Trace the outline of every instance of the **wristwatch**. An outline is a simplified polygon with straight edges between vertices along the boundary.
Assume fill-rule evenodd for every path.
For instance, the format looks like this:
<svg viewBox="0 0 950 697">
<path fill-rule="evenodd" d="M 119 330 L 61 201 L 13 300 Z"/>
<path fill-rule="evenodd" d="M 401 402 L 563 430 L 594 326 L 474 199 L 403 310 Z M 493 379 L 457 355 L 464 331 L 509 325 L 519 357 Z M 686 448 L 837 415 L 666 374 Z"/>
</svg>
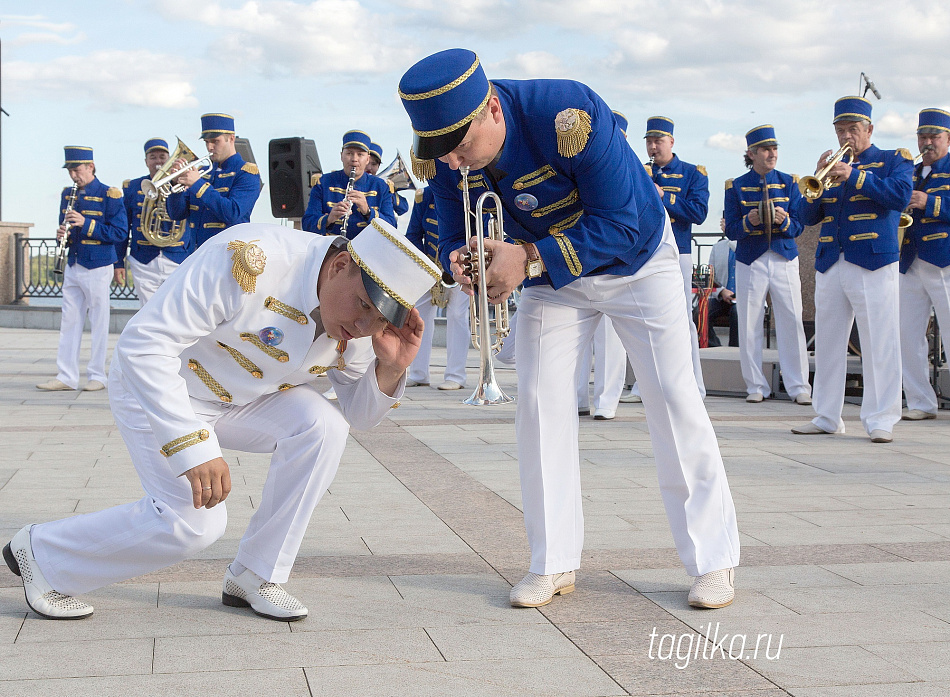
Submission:
<svg viewBox="0 0 950 697">
<path fill-rule="evenodd" d="M 535 245 L 528 242 L 525 246 L 527 257 L 525 265 L 525 274 L 528 279 L 534 279 L 540 277 L 545 270 L 545 266 L 539 254 Z"/>
</svg>

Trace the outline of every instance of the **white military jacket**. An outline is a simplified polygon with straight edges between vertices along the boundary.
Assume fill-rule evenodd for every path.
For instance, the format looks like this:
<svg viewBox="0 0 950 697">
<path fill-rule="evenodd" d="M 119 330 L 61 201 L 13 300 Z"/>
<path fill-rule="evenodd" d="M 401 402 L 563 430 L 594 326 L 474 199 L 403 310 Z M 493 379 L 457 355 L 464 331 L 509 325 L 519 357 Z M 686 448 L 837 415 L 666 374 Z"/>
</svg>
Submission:
<svg viewBox="0 0 950 697">
<path fill-rule="evenodd" d="M 209 240 L 176 270 L 124 329 L 114 352 L 113 369 L 119 369 L 124 386 L 138 399 L 173 470 L 180 473 L 222 455 L 212 425 L 197 416 L 192 400 L 228 409 L 232 405 L 246 405 L 263 396 L 314 381 L 318 374 L 326 372 L 337 392 L 345 418 L 354 428 L 366 430 L 377 425 L 403 394 L 405 376 L 393 398 L 380 392 L 377 385 L 371 337 L 338 343 L 324 333 L 316 337 L 311 312 L 318 307 L 317 280 L 322 263 L 335 238 L 270 225 L 244 224 L 232 227 Z"/>
</svg>

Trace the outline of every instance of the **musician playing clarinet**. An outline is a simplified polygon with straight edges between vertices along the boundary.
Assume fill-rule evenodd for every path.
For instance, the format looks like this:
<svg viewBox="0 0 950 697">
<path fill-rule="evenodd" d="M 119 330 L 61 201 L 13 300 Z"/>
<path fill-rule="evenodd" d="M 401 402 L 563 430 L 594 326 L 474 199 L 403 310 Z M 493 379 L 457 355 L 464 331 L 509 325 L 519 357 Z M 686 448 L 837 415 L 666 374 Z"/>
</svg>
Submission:
<svg viewBox="0 0 950 697">
<path fill-rule="evenodd" d="M 58 239 L 67 238 L 69 242 L 67 264 L 64 270 L 62 312 L 57 359 L 57 376 L 36 386 L 43 391 L 79 390 L 79 360 L 83 328 L 88 314 L 91 327 L 91 352 L 84 391 L 98 391 L 104 389 L 106 382 L 105 366 L 110 314 L 110 289 L 114 276 L 113 266 L 117 260 L 116 245 L 123 242 L 127 233 L 127 221 L 120 188 L 107 186 L 98 180 L 91 146 L 65 146 L 65 167 L 76 187 L 76 198 L 72 210 L 67 211 L 67 201 L 72 187 L 65 188 L 62 193 Z"/>
<path fill-rule="evenodd" d="M 308 205 L 301 224 L 304 230 L 320 234 L 343 235 L 352 240 L 374 219 L 378 217 L 395 226 L 396 220 L 389 184 L 384 180 L 366 171 L 371 157 L 371 137 L 359 129 L 344 133 L 340 157 L 343 168 L 318 177 L 311 189 Z"/>
<path fill-rule="evenodd" d="M 531 555 L 527 576 L 510 590 L 510 603 L 517 607 L 538 607 L 574 590 L 584 536 L 579 466 L 577 405 L 574 376 L 581 351 L 589 350 L 596 325 L 605 314 L 612 320 L 639 377 L 664 502 L 680 558 L 695 581 L 688 597 L 692 606 L 722 607 L 733 601 L 733 570 L 740 558 L 735 512 L 716 438 L 693 375 L 689 337 L 690 321 L 674 234 L 655 187 L 627 143 L 611 110 L 589 86 L 566 80 L 488 81 L 477 56 L 467 49 L 449 49 L 423 59 L 405 73 L 398 89 L 414 130 L 413 169 L 417 177 L 428 179 L 436 200 L 441 264 L 471 293 L 471 278 L 463 274 L 458 256 L 471 241 L 465 240 L 460 166 L 469 168 L 467 184 L 472 211 L 480 194 L 492 190 L 502 199 L 505 232 L 518 243 L 484 240 L 492 261 L 480 275 L 492 304 L 502 303 L 524 281 L 516 346 L 518 389 L 516 428 L 524 515 Z"/>
</svg>

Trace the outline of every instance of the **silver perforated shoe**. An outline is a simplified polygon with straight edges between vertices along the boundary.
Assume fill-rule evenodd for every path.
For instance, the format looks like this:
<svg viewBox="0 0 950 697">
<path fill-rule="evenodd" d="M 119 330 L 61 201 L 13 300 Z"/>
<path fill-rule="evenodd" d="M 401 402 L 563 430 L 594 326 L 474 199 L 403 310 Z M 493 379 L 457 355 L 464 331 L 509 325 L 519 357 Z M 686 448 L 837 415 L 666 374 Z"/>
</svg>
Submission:
<svg viewBox="0 0 950 697">
<path fill-rule="evenodd" d="M 10 570 L 22 579 L 27 604 L 36 614 L 49 619 L 82 619 L 93 615 L 93 607 L 71 596 L 65 595 L 53 589 L 42 574 L 33 556 L 30 538 L 30 525 L 20 530 L 3 549 L 3 557 Z"/>
<path fill-rule="evenodd" d="M 733 602 L 735 596 L 734 585 L 735 570 L 731 568 L 706 573 L 695 579 L 688 596 L 689 606 L 711 609 L 721 608 L 727 606 Z"/>
<path fill-rule="evenodd" d="M 249 569 L 245 569 L 240 575 L 234 576 L 229 565 L 224 580 L 222 598 L 223 605 L 234 607 L 249 607 L 259 616 L 279 621 L 296 621 L 304 619 L 308 614 L 308 609 L 297 599 L 284 590 L 279 584 L 265 581 Z"/>
<path fill-rule="evenodd" d="M 555 595 L 571 593 L 575 590 L 575 571 L 566 572 L 548 575 L 540 575 L 529 572 L 520 582 L 513 586 L 510 592 L 510 604 L 515 607 L 539 607 L 550 603 Z"/>
</svg>

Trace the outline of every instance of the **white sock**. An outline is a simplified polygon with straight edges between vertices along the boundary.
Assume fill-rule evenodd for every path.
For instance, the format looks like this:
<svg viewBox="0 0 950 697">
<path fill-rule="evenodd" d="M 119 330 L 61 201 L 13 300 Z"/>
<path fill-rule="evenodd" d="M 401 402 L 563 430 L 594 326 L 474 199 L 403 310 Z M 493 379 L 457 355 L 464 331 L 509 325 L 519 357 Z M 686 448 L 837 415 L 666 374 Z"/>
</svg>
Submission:
<svg viewBox="0 0 950 697">
<path fill-rule="evenodd" d="M 246 570 L 245 566 L 235 560 L 230 563 L 229 567 L 231 572 L 235 577 L 239 576 Z"/>
</svg>

